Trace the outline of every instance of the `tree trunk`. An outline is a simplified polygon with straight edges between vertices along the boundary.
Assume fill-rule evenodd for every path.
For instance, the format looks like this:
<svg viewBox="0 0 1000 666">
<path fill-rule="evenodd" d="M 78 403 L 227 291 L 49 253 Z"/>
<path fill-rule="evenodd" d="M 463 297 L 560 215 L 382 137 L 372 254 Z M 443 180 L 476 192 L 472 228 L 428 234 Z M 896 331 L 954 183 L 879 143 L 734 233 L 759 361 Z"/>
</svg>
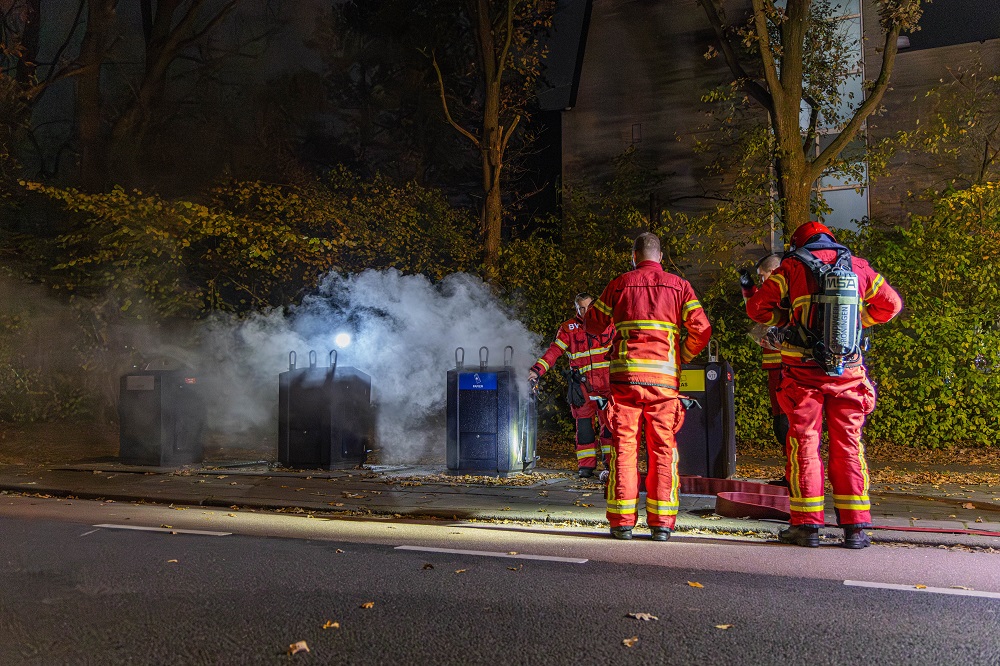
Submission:
<svg viewBox="0 0 1000 666">
<path fill-rule="evenodd" d="M 106 140 L 102 129 L 101 66 L 113 41 L 112 36 L 117 0 L 92 0 L 88 2 L 86 29 L 80 48 L 79 65 L 86 70 L 78 76 L 75 102 L 76 134 L 79 149 L 80 183 L 85 190 L 96 191 L 103 189 L 106 183 Z"/>
<path fill-rule="evenodd" d="M 24 21 L 23 32 L 21 36 L 22 53 L 18 59 L 15 76 L 18 83 L 26 89 L 36 84 L 35 80 L 40 34 L 40 0 L 26 0 L 24 7 Z"/>
<path fill-rule="evenodd" d="M 483 128 L 480 146 L 483 168 L 482 176 L 484 199 L 481 217 L 481 232 L 484 244 L 484 271 L 487 281 L 492 282 L 497 278 L 498 256 L 501 238 L 503 216 L 501 190 L 501 175 L 503 159 L 501 144 L 502 140 L 502 129 L 499 124 L 500 80 L 487 81 L 487 88 L 483 120 Z"/>
</svg>

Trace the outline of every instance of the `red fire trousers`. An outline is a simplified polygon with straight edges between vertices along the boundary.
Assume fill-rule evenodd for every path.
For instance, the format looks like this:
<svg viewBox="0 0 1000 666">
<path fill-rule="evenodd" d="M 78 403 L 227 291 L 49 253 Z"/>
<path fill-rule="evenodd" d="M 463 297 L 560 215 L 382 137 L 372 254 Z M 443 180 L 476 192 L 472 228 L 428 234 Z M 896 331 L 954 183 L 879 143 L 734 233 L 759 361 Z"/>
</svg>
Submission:
<svg viewBox="0 0 1000 666">
<path fill-rule="evenodd" d="M 600 455 L 607 466 L 612 446 L 611 429 L 609 413 L 609 408 L 602 410 L 597 407 L 596 401 L 588 400 L 587 404 L 573 410 L 576 432 L 576 455 L 578 468 L 597 468 L 598 446 L 600 447 Z M 596 415 L 596 426 L 594 419 Z"/>
<path fill-rule="evenodd" d="M 675 435 L 683 423 L 684 411 L 675 389 L 661 387 L 612 383 L 611 388 L 611 422 L 613 437 L 607 493 L 607 517 L 612 527 L 633 527 L 637 522 L 638 485 L 637 458 L 641 431 L 645 432 L 648 460 L 648 472 L 646 476 L 646 522 L 648 526 L 674 527 L 679 505 L 679 493 L 678 456 Z"/>
<path fill-rule="evenodd" d="M 820 449 L 823 420 L 825 415 L 829 438 L 829 476 L 834 495 L 834 504 L 839 525 L 870 526 L 869 476 L 861 435 L 865 417 L 875 406 L 875 393 L 863 367 L 847 369 L 842 376 L 832 377 L 817 369 L 792 366 L 785 366 L 778 398 L 789 420 L 789 431 L 786 443 L 786 471 L 791 499 L 791 525 L 824 526 L 824 467 Z"/>
</svg>

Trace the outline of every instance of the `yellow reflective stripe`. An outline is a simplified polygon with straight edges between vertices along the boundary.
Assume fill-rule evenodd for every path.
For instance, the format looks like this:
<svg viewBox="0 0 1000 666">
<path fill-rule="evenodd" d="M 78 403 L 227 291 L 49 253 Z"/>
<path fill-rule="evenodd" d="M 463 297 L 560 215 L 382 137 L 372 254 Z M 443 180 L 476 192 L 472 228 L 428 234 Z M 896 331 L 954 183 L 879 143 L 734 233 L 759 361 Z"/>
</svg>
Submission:
<svg viewBox="0 0 1000 666">
<path fill-rule="evenodd" d="M 805 295 L 797 298 L 792 302 L 792 309 L 805 306 L 811 303 L 812 295 Z"/>
<path fill-rule="evenodd" d="M 556 339 L 555 342 L 556 345 L 561 348 L 564 352 L 568 350 L 568 345 L 560 339 Z"/>
<path fill-rule="evenodd" d="M 763 354 L 763 362 L 770 363 L 776 362 L 780 362 L 781 358 L 781 352 L 767 352 Z"/>
<path fill-rule="evenodd" d="M 610 453 L 611 449 L 611 445 L 609 444 L 602 444 L 601 447 L 601 451 L 603 455 L 607 455 Z"/>
<path fill-rule="evenodd" d="M 792 510 L 804 512 L 822 511 L 824 507 L 825 498 L 821 496 L 820 497 L 796 498 L 790 498 L 790 506 Z"/>
<path fill-rule="evenodd" d="M 867 510 L 871 508 L 870 498 L 866 495 L 862 496 L 854 495 L 834 495 L 834 504 L 837 509 L 860 510 Z"/>
<path fill-rule="evenodd" d="M 679 504 L 647 499 L 646 506 L 647 513 L 659 515 L 676 515 L 679 510 Z"/>
<path fill-rule="evenodd" d="M 589 365 L 582 369 L 585 373 L 592 369 L 605 368 L 610 368 L 610 362 L 605 361 L 601 362 L 593 363 Z"/>
<path fill-rule="evenodd" d="M 616 329 L 620 331 L 635 330 L 666 330 L 679 333 L 679 328 L 675 323 L 666 321 L 656 320 L 630 320 L 620 322 L 616 324 Z"/>
<path fill-rule="evenodd" d="M 885 282 L 884 277 L 877 273 L 875 278 L 869 287 L 865 294 L 865 300 L 869 300 L 875 296 Z"/>
<path fill-rule="evenodd" d="M 800 482 L 800 473 L 798 456 L 799 446 L 799 441 L 793 437 L 788 437 L 789 451 L 788 456 L 791 468 L 791 472 L 789 480 L 789 491 L 792 498 L 801 497 Z"/>
<path fill-rule="evenodd" d="M 600 312 L 608 316 L 612 314 L 612 309 L 601 300 L 599 299 L 591 305 Z"/>
<path fill-rule="evenodd" d="M 689 313 L 697 309 L 702 308 L 702 306 L 699 301 L 696 299 L 683 304 L 681 312 L 683 321 L 686 321 Z"/>
<path fill-rule="evenodd" d="M 622 515 L 637 513 L 636 500 L 623 500 L 607 499 L 607 513 Z"/>
<path fill-rule="evenodd" d="M 572 360 L 589 356 L 601 356 L 607 354 L 610 349 L 610 346 L 586 350 L 574 353 L 568 353 L 567 357 Z"/>
<path fill-rule="evenodd" d="M 870 481 L 868 466 L 866 461 L 865 448 L 864 442 L 859 440 L 858 445 L 859 450 L 858 455 L 860 465 L 860 469 L 863 479 L 863 494 L 867 497 L 869 491 Z"/>
<path fill-rule="evenodd" d="M 675 363 L 663 361 L 641 360 L 626 360 L 619 359 L 610 361 L 610 373 L 630 372 L 663 374 L 668 375 L 676 375 L 678 370 Z"/>
<path fill-rule="evenodd" d="M 773 280 L 778 283 L 780 292 L 780 297 L 785 299 L 788 295 L 788 285 L 783 275 L 772 273 L 767 280 Z"/>
<path fill-rule="evenodd" d="M 576 456 L 578 460 L 584 458 L 595 457 L 597 453 L 597 448 L 589 448 L 585 449 L 577 449 Z"/>
<path fill-rule="evenodd" d="M 764 322 L 766 326 L 773 326 L 779 324 L 781 321 L 781 310 L 773 310 L 771 316 L 766 323 Z"/>
<path fill-rule="evenodd" d="M 862 325 L 866 327 L 870 327 L 879 323 L 868 314 L 867 310 L 863 308 L 861 315 L 861 319 Z"/>
<path fill-rule="evenodd" d="M 543 367 L 546 372 L 550 369 L 549 365 L 544 359 L 540 358 L 537 362 L 537 364 Z"/>
<path fill-rule="evenodd" d="M 811 353 L 809 353 L 803 348 L 792 345 L 788 343 L 782 343 L 781 355 L 797 358 L 802 358 L 807 356 L 811 357 Z"/>
</svg>

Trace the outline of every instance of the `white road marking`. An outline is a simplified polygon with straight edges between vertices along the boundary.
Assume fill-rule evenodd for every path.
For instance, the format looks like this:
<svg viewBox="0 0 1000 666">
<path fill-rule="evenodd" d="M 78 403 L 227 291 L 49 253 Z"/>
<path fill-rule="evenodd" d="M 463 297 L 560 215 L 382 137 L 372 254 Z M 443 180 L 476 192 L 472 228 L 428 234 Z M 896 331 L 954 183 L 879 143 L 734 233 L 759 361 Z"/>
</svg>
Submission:
<svg viewBox="0 0 1000 666">
<path fill-rule="evenodd" d="M 402 550 L 454 554 L 480 556 L 498 557 L 503 558 L 537 560 L 581 564 L 588 562 L 588 559 L 524 554 L 519 553 L 513 554 L 506 552 L 468 550 L 402 545 L 394 549 Z"/>
<path fill-rule="evenodd" d="M 191 534 L 211 536 L 228 536 L 233 533 L 227 532 L 221 532 L 198 530 L 193 530 L 173 528 L 151 527 L 132 525 L 106 524 L 92 525 L 98 528 L 127 529 L 126 530 L 148 531 L 183 534 Z"/>
<path fill-rule="evenodd" d="M 844 584 L 848 586 L 885 589 L 899 590 L 915 592 L 945 594 L 959 596 L 967 596 L 987 598 L 1000 599 L 1000 593 L 971 590 L 956 588 L 924 587 L 919 587 L 911 585 L 845 580 Z"/>
<path fill-rule="evenodd" d="M 95 529 L 93 530 L 91 530 L 80 535 L 80 537 L 83 537 L 96 532 L 100 530 Z"/>
</svg>

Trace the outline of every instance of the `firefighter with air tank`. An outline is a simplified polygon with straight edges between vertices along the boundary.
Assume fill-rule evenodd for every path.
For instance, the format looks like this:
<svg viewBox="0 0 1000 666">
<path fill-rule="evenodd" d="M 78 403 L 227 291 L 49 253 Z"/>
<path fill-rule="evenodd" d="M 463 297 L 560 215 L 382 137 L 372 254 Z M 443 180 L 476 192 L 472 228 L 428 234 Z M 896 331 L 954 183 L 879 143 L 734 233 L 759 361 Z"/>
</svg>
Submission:
<svg viewBox="0 0 1000 666">
<path fill-rule="evenodd" d="M 868 472 L 861 435 L 865 417 L 874 409 L 875 393 L 862 359 L 861 328 L 887 322 L 898 314 L 902 306 L 899 295 L 863 258 L 853 257 L 847 248 L 837 243 L 831 230 L 819 222 L 808 222 L 793 233 L 789 249 L 780 264 L 746 303 L 747 314 L 757 323 L 784 328 L 781 343 L 782 379 L 777 400 L 790 421 L 786 447 L 786 469 L 790 498 L 790 526 L 779 533 L 780 542 L 813 548 L 819 546 L 819 528 L 824 525 L 824 469 L 820 448 L 824 416 L 829 436 L 829 474 L 838 524 L 844 529 L 844 548 L 859 549 L 871 544 L 864 528 L 871 527 Z"/>
<path fill-rule="evenodd" d="M 576 316 L 561 325 L 550 347 L 529 370 L 529 383 L 534 384 L 554 365 L 559 356 L 565 354 L 569 364 L 567 398 L 575 424 L 578 473 L 581 478 L 593 477 L 597 464 L 599 439 L 602 458 L 606 461 L 611 448 L 611 435 L 605 409 L 609 392 L 609 361 L 605 358 L 615 331 L 614 326 L 608 326 L 602 331 L 588 334 L 584 324 L 584 318 L 594 299 L 590 294 L 580 293 L 574 299 Z"/>
</svg>

